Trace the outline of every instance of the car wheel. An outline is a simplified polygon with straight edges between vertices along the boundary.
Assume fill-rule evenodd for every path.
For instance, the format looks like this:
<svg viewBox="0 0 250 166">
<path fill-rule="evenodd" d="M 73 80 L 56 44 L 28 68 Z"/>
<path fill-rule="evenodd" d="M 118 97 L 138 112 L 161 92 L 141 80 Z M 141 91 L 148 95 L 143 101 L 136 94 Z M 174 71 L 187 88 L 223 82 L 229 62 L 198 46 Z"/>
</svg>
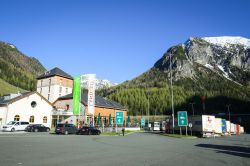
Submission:
<svg viewBox="0 0 250 166">
<path fill-rule="evenodd" d="M 34 132 L 38 132 L 38 129 L 34 129 Z"/>
<path fill-rule="evenodd" d="M 92 134 L 90 130 L 88 133 L 88 135 L 91 135 Z"/>
<path fill-rule="evenodd" d="M 12 127 L 11 132 L 14 132 L 15 130 L 15 128 L 13 128 Z"/>
<path fill-rule="evenodd" d="M 48 132 L 51 130 L 49 128 L 45 130 Z"/>
<path fill-rule="evenodd" d="M 99 131 L 98 130 L 97 135 L 100 135 L 102 133 Z"/>
<path fill-rule="evenodd" d="M 68 135 L 69 134 L 68 131 L 64 131 L 66 132 L 63 134 Z"/>
</svg>

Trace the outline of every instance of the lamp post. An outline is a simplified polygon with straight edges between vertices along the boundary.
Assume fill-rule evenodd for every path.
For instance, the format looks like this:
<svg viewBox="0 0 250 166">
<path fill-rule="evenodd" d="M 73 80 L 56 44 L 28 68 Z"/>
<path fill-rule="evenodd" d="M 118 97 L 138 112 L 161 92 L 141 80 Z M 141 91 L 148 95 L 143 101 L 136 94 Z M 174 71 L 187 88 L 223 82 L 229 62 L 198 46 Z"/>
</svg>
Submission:
<svg viewBox="0 0 250 166">
<path fill-rule="evenodd" d="M 228 118 L 230 123 L 230 127 L 229 132 L 231 136 L 231 121 L 230 108 L 231 104 L 227 104 L 226 107 L 227 105 L 228 114 Z"/>
<path fill-rule="evenodd" d="M 149 110 L 150 106 L 149 99 L 149 92 L 147 98 L 148 104 L 147 114 L 148 116 L 147 115 L 148 119 L 147 117 L 148 124 L 148 128 L 149 126 Z"/>
<path fill-rule="evenodd" d="M 194 117 L 194 106 L 192 106 L 196 103 L 192 102 L 188 104 L 191 104 L 192 108 L 192 111 Z"/>
<path fill-rule="evenodd" d="M 173 125 L 172 123 L 173 128 L 173 132 L 174 134 L 174 129 L 175 125 L 174 120 L 175 122 L 174 117 L 174 110 L 173 95 L 173 90 L 172 83 L 173 85 L 172 80 L 172 64 L 171 53 L 170 55 L 170 75 L 171 89 L 171 101 L 172 105 L 171 103 L 172 107 L 172 117 L 173 121 L 172 119 Z"/>
</svg>

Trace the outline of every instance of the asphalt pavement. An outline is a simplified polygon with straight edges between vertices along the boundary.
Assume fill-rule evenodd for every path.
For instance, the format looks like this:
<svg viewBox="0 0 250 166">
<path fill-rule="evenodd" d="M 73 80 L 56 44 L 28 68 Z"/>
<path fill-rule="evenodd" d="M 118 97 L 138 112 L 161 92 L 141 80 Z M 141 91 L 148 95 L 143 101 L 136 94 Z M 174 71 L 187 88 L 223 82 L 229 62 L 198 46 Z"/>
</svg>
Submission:
<svg viewBox="0 0 250 166">
<path fill-rule="evenodd" d="M 46 133 L 24 133 L 20 134 L 10 133 L 0 135 L 0 166 L 15 166 L 19 165 L 26 166 L 100 166 L 159 166 L 163 165 L 166 166 L 250 166 L 250 135 L 231 136 L 218 138 L 201 138 L 193 139 L 168 137 L 149 133 L 136 133 L 124 136 L 93 136 L 71 135 L 58 135 Z"/>
</svg>

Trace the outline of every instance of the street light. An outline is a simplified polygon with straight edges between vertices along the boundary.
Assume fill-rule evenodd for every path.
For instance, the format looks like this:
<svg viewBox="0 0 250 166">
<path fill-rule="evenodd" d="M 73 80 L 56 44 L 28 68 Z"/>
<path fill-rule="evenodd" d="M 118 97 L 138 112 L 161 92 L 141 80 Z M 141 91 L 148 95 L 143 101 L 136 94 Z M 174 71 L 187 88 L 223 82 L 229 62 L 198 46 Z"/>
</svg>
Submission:
<svg viewBox="0 0 250 166">
<path fill-rule="evenodd" d="M 171 96 L 172 110 L 172 115 L 173 121 L 172 119 L 173 125 L 173 134 L 174 132 L 174 126 L 175 128 L 174 124 L 175 126 L 174 121 L 174 107 L 173 98 L 173 94 L 172 79 L 172 66 L 171 53 L 170 55 L 170 74 L 171 88 Z"/>
<path fill-rule="evenodd" d="M 148 119 L 147 117 L 148 121 L 147 119 L 148 123 L 148 128 L 149 126 L 149 111 L 150 107 L 149 98 L 149 92 L 147 93 L 148 95 L 147 94 L 148 107 L 147 111 L 148 117 L 147 115 Z"/>
<path fill-rule="evenodd" d="M 188 104 L 191 104 L 192 108 L 192 111 L 194 117 L 194 106 L 192 106 L 196 103 L 192 102 Z"/>
<path fill-rule="evenodd" d="M 228 112 L 228 116 L 230 124 L 230 127 L 229 132 L 231 135 L 231 121 L 230 108 L 231 104 L 227 104 L 226 107 L 227 105 Z"/>
</svg>

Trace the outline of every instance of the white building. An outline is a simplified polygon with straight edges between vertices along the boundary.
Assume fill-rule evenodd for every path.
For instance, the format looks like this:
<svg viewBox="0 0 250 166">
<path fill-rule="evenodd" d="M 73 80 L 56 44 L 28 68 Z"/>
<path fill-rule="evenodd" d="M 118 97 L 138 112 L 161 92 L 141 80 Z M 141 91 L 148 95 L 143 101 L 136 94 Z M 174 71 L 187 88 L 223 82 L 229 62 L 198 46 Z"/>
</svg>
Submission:
<svg viewBox="0 0 250 166">
<path fill-rule="evenodd" d="M 52 115 L 53 106 L 52 105 L 48 100 L 38 93 L 36 92 L 28 92 L 23 94 L 11 95 L 5 96 L 0 98 L 0 127 L 3 127 L 2 126 L 10 121 L 26 121 L 30 123 L 31 124 L 42 124 L 48 127 L 51 127 Z"/>
<path fill-rule="evenodd" d="M 39 93 L 52 103 L 58 99 L 59 97 L 67 95 L 72 93 L 73 85 L 73 79 L 71 76 L 60 69 L 56 67 L 57 68 L 51 69 L 53 70 L 48 71 L 37 77 L 37 92 Z"/>
</svg>

